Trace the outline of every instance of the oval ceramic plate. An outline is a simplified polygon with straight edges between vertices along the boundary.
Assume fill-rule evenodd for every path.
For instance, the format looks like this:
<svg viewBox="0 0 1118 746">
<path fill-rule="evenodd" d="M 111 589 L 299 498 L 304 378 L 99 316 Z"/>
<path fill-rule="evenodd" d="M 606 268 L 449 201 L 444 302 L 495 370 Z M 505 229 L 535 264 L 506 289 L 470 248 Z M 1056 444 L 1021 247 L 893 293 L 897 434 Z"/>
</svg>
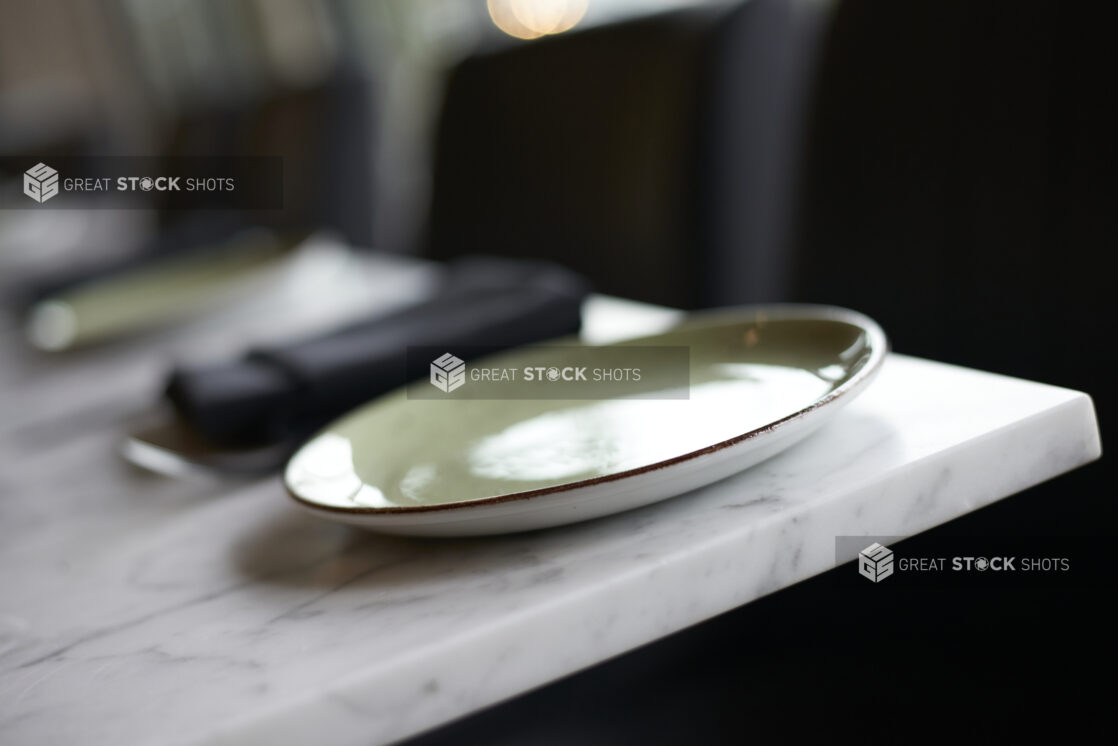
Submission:
<svg viewBox="0 0 1118 746">
<path fill-rule="evenodd" d="M 446 536 L 502 533 L 566 524 L 642 506 L 704 486 L 769 458 L 811 433 L 866 388 L 883 363 L 888 343 L 879 325 L 863 315 L 843 309 L 817 306 L 768 306 L 694 314 L 668 332 L 621 343 L 646 347 L 688 347 L 691 374 L 686 399 L 650 399 L 648 385 L 657 386 L 656 370 L 646 372 L 644 395 L 596 400 L 530 399 L 438 399 L 409 397 L 407 386 L 374 400 L 321 431 L 292 457 L 285 472 L 286 486 L 298 504 L 319 516 L 387 533 Z M 519 368 L 534 362 L 532 348 L 523 348 L 478 361 L 477 366 Z M 561 354 L 578 340 L 558 340 L 550 354 Z M 666 397 L 680 381 L 675 375 L 662 381 Z"/>
</svg>

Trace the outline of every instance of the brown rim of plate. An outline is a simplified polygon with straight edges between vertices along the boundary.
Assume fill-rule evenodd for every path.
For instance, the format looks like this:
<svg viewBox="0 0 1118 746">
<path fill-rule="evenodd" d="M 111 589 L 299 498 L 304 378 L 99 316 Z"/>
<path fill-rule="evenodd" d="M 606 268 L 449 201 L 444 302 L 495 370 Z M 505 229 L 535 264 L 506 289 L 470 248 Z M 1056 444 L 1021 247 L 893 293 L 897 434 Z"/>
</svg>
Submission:
<svg viewBox="0 0 1118 746">
<path fill-rule="evenodd" d="M 768 304 L 764 305 L 734 307 L 687 314 L 681 322 L 662 332 L 621 340 L 628 343 L 669 333 L 686 324 L 717 320 L 720 316 L 732 316 L 752 312 L 769 320 L 789 320 L 804 319 L 847 323 L 867 333 L 870 356 L 850 379 L 802 409 L 761 427 L 703 448 L 650 464 L 606 475 L 540 488 L 487 497 L 430 505 L 385 507 L 381 508 L 324 505 L 303 498 L 296 494 L 286 482 L 286 469 L 282 478 L 284 489 L 291 498 L 309 509 L 344 514 L 373 515 L 410 515 L 521 501 L 561 492 L 567 492 L 642 475 L 726 449 L 782 427 L 867 384 L 879 370 L 889 350 L 889 342 L 882 328 L 869 317 L 859 312 L 836 306 L 808 304 Z M 329 425 L 306 442 L 329 430 Z"/>
</svg>

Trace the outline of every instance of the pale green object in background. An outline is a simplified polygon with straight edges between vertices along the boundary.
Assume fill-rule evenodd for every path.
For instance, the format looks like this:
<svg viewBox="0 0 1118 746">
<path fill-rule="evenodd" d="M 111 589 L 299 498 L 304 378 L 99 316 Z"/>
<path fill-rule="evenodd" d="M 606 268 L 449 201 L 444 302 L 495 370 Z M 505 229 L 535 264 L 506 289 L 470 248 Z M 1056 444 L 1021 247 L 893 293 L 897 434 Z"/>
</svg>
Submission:
<svg viewBox="0 0 1118 746">
<path fill-rule="evenodd" d="M 225 243 L 208 248 L 201 254 L 155 262 L 132 271 L 87 283 L 38 302 L 30 310 L 26 326 L 27 337 L 34 346 L 47 351 L 64 350 L 146 330 L 207 310 L 214 304 L 232 299 L 283 265 L 294 244 L 265 229 L 251 229 L 232 237 Z"/>
</svg>

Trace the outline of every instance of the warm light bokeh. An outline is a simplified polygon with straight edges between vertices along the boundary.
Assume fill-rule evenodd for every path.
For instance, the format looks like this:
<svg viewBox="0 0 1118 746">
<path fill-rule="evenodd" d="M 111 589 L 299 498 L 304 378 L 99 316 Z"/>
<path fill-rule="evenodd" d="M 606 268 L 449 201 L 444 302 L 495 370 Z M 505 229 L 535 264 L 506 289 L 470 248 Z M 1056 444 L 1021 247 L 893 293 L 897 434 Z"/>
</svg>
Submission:
<svg viewBox="0 0 1118 746">
<path fill-rule="evenodd" d="M 588 0 L 487 0 L 489 13 L 495 25 L 509 35 L 523 39 L 534 39 L 542 36 L 560 33 L 573 28 L 585 15 L 588 5 Z"/>
</svg>

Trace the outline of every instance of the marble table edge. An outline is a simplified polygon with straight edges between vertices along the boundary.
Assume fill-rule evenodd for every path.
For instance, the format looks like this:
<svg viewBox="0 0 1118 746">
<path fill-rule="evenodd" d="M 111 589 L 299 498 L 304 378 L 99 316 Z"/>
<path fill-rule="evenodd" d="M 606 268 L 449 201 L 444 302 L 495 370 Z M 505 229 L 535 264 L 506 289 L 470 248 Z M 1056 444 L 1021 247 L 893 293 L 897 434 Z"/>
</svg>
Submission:
<svg viewBox="0 0 1118 746">
<path fill-rule="evenodd" d="M 684 550 L 543 605 L 525 609 L 495 625 L 447 638 L 379 669 L 351 674 L 331 688 L 275 704 L 190 742 L 211 744 L 300 743 L 329 734 L 332 743 L 388 743 L 411 737 L 591 666 L 845 563 L 856 556 L 836 557 L 835 536 L 913 535 L 1100 458 L 1101 444 L 1093 403 L 1087 394 L 1066 390 L 1069 398 L 1030 417 L 916 461 L 899 472 L 877 475 L 822 505 L 803 503 L 701 545 Z M 892 506 L 893 512 L 872 509 L 882 495 L 897 490 L 904 494 L 903 506 Z M 799 550 L 772 558 L 777 545 L 787 545 L 790 532 L 800 532 Z M 663 604 L 676 589 L 686 587 L 692 598 L 683 603 Z M 1021 469 L 989 469 L 990 462 L 1008 459 L 1022 463 Z"/>
</svg>

